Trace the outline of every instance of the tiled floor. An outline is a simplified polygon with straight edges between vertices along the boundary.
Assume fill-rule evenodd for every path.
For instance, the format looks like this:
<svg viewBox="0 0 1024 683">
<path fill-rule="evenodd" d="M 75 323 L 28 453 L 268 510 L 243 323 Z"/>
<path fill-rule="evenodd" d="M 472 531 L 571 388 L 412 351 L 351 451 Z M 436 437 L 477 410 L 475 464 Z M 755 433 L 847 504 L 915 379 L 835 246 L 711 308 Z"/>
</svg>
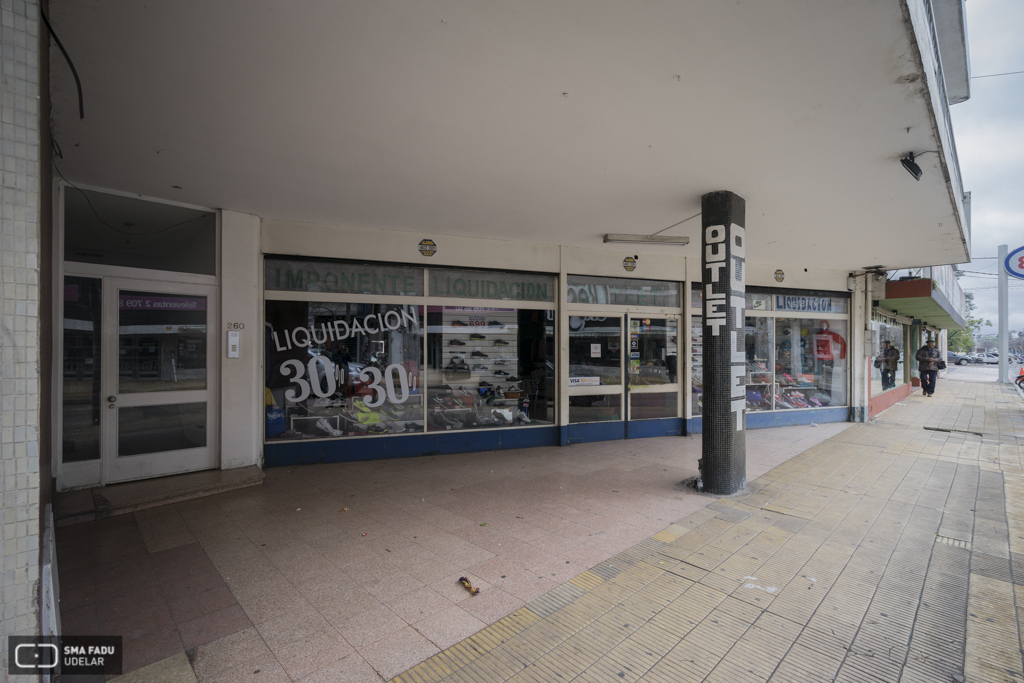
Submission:
<svg viewBox="0 0 1024 683">
<path fill-rule="evenodd" d="M 752 482 L 742 495 L 717 501 L 569 581 L 489 627 L 400 675 L 399 682 L 584 681 L 705 682 L 804 681 L 932 683 L 958 681 L 1003 683 L 1024 680 L 1020 626 L 1024 580 L 1024 400 L 1008 385 L 945 381 L 932 399 L 914 395 L 870 424 L 857 425 L 804 452 Z"/>
<path fill-rule="evenodd" d="M 265 485 L 57 530 L 63 632 L 124 635 L 127 672 L 188 649 L 198 680 L 379 680 L 399 673 L 510 614 L 559 585 L 713 501 L 679 487 L 680 480 L 695 475 L 700 438 L 674 437 L 571 446 L 268 470 Z M 850 426 L 843 424 L 752 431 L 748 435 L 748 473 L 752 478 Z M 467 574 L 483 593 L 471 598 L 456 579 Z"/>
</svg>

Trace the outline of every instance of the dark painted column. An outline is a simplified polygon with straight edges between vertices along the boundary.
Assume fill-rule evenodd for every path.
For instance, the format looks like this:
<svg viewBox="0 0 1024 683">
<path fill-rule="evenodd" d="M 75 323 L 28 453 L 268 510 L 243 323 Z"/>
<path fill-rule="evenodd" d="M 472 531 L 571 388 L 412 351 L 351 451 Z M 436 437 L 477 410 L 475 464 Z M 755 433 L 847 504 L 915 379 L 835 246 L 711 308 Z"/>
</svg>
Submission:
<svg viewBox="0 0 1024 683">
<path fill-rule="evenodd" d="M 745 200 L 730 191 L 717 191 L 702 196 L 702 276 L 704 306 L 703 327 L 703 371 L 702 478 L 705 490 L 713 494 L 728 495 L 743 489 L 746 483 L 745 416 L 746 389 L 745 384 L 746 370 L 744 345 L 745 303 Z"/>
</svg>

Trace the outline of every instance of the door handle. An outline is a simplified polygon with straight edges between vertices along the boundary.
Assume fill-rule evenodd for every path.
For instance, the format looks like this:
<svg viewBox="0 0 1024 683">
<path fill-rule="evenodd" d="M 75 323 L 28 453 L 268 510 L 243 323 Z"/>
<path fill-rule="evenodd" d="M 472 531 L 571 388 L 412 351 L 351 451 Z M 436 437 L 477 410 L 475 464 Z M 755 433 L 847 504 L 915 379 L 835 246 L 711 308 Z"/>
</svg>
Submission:
<svg viewBox="0 0 1024 683">
<path fill-rule="evenodd" d="M 108 396 L 108 404 L 109 402 L 108 408 L 112 409 L 116 408 L 117 396 L 115 395 L 110 395 L 112 396 Z"/>
</svg>

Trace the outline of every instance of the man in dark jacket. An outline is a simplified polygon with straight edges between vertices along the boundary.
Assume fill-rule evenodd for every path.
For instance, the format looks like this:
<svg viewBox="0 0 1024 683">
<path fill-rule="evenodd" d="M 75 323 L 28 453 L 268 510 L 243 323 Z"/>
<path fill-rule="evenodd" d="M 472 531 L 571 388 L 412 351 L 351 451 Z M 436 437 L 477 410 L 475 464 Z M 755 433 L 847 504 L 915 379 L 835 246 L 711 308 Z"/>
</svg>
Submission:
<svg viewBox="0 0 1024 683">
<path fill-rule="evenodd" d="M 936 349 L 934 340 L 928 340 L 925 346 L 919 349 L 914 357 L 919 363 L 919 369 L 922 391 L 925 397 L 931 397 L 934 393 L 937 379 L 938 365 L 940 358 L 940 351 Z"/>
</svg>

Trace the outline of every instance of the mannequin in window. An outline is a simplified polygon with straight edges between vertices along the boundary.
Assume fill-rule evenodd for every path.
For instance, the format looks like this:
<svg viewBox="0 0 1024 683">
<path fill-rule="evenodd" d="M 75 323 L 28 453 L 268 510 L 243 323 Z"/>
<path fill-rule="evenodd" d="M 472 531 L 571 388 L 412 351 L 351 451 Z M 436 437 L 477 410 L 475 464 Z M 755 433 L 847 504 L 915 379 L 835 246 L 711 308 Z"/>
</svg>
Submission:
<svg viewBox="0 0 1024 683">
<path fill-rule="evenodd" d="M 815 361 L 821 375 L 820 387 L 831 396 L 833 391 L 833 369 L 835 360 L 846 360 L 847 346 L 843 336 L 831 331 L 828 320 L 820 320 L 819 329 L 814 335 L 813 353 Z"/>
<path fill-rule="evenodd" d="M 814 355 L 815 359 L 829 362 L 830 365 L 833 360 L 845 360 L 846 356 L 847 348 L 846 342 L 842 336 L 830 330 L 830 326 L 828 320 L 822 320 L 819 326 L 819 330 L 814 336 Z"/>
</svg>

